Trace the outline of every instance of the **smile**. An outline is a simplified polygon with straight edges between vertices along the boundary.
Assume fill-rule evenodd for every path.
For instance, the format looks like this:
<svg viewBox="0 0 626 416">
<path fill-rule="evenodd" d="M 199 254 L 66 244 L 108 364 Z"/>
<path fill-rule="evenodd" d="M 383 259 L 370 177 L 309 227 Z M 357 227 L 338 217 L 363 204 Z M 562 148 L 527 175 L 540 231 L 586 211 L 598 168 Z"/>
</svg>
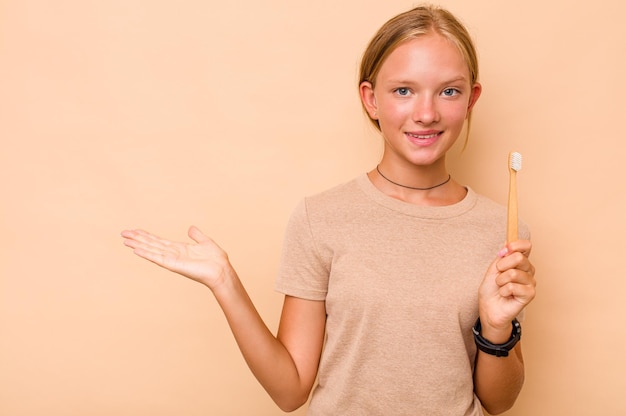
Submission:
<svg viewBox="0 0 626 416">
<path fill-rule="evenodd" d="M 407 133 L 405 133 L 409 136 L 418 139 L 429 139 L 437 137 L 440 133 L 421 134 Z"/>
<path fill-rule="evenodd" d="M 406 132 L 405 135 L 410 142 L 414 145 L 421 147 L 428 147 L 436 143 L 439 139 L 443 133 L 442 131 L 434 131 L 429 131 L 419 132 Z"/>
</svg>

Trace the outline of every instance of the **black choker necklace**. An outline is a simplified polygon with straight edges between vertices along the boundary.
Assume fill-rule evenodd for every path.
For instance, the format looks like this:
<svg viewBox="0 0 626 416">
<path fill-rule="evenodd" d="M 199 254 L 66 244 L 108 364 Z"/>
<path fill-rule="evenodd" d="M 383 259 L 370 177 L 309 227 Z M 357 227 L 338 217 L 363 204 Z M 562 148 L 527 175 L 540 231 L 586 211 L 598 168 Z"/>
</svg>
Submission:
<svg viewBox="0 0 626 416">
<path fill-rule="evenodd" d="M 407 186 L 395 182 L 383 175 L 379 169 L 379 167 L 377 164 L 376 169 L 377 171 L 380 176 L 389 182 L 393 184 L 401 187 L 410 189 L 415 190 L 423 190 L 421 191 L 429 190 L 442 186 L 449 182 L 451 179 L 451 175 L 449 174 L 447 179 L 443 182 L 439 184 L 429 187 L 424 188 Z"/>
</svg>

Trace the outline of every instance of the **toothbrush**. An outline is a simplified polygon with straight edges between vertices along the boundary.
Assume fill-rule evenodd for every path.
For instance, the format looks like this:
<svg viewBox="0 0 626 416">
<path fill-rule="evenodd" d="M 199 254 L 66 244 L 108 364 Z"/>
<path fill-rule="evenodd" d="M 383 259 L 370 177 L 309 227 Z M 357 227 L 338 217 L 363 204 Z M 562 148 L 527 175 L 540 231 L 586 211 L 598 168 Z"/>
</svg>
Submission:
<svg viewBox="0 0 626 416">
<path fill-rule="evenodd" d="M 521 170 L 522 160 L 522 155 L 516 151 L 509 154 L 509 186 L 507 230 L 507 244 L 518 239 L 518 214 L 517 191 L 517 186 L 516 175 L 519 170 Z"/>
</svg>

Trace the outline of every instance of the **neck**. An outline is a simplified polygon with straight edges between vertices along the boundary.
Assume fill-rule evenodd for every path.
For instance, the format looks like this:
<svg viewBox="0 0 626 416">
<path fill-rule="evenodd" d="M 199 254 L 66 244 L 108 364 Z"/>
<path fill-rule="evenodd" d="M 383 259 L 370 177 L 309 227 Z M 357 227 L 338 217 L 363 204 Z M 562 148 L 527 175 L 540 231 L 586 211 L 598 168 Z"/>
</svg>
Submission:
<svg viewBox="0 0 626 416">
<path fill-rule="evenodd" d="M 391 178 L 387 175 L 381 172 L 380 165 L 376 165 L 376 170 L 379 176 L 386 181 L 398 187 L 409 189 L 417 191 L 426 191 L 434 189 L 442 186 L 448 183 L 451 179 L 451 175 L 447 173 L 447 177 L 431 185 L 425 186 L 416 186 L 402 183 Z"/>
<path fill-rule="evenodd" d="M 455 204 L 462 200 L 467 195 L 467 188 L 460 185 L 451 179 L 445 184 L 427 191 L 420 191 L 402 187 L 389 182 L 380 175 L 376 169 L 372 169 L 367 175 L 371 183 L 383 193 L 392 198 L 408 203 L 419 206 L 443 206 Z M 379 169 L 385 174 L 384 166 Z"/>
</svg>

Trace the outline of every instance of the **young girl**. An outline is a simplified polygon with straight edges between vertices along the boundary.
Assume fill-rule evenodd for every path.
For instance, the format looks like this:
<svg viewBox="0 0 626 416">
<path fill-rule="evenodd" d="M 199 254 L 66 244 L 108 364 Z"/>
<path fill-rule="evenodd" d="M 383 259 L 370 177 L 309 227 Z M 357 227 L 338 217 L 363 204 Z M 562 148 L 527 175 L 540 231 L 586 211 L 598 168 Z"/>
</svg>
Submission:
<svg viewBox="0 0 626 416">
<path fill-rule="evenodd" d="M 137 255 L 208 286 L 221 306 L 244 357 L 255 376 L 282 410 L 291 411 L 305 404 L 317 380 L 309 408 L 309 415 L 483 415 L 481 405 L 493 415 L 511 408 L 522 386 L 524 374 L 518 317 L 535 295 L 534 268 L 528 259 L 531 247 L 525 226 L 520 240 L 503 246 L 506 210 L 455 181 L 446 170 L 446 154 L 459 136 L 481 92 L 476 54 L 467 30 L 447 11 L 433 7 L 418 7 L 389 20 L 373 38 L 362 58 L 359 89 L 363 107 L 384 139 L 384 152 L 378 166 L 345 184 L 303 200 L 289 221 L 276 288 L 286 295 L 277 336 L 272 335 L 259 316 L 223 250 L 194 226 L 188 230 L 193 244 L 170 242 L 141 230 L 123 232 L 124 241 Z"/>
</svg>

